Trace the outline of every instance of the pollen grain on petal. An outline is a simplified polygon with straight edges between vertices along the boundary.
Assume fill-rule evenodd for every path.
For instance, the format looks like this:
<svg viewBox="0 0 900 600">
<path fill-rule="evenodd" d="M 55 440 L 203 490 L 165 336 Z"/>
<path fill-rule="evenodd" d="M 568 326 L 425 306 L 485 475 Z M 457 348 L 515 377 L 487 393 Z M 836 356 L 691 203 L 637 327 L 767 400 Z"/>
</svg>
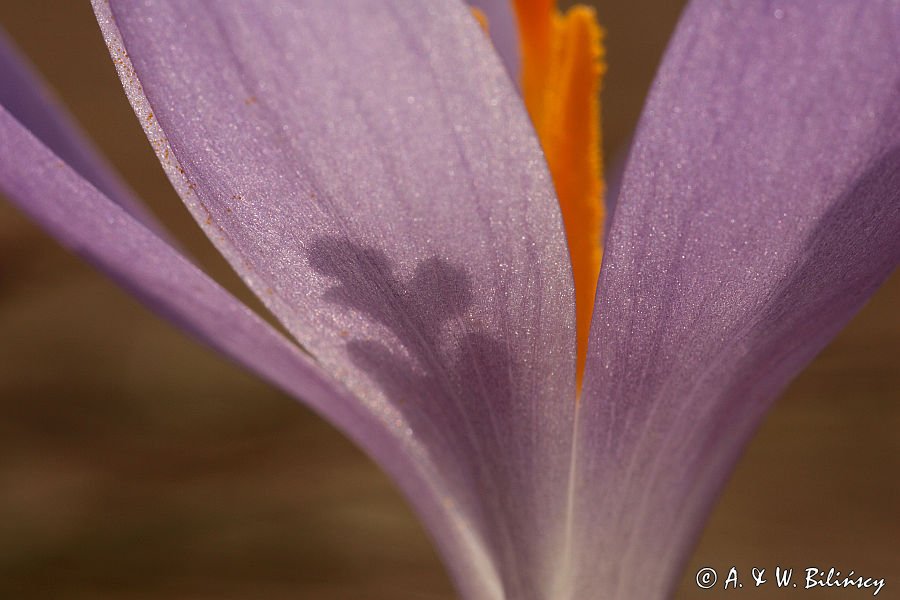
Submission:
<svg viewBox="0 0 900 600">
<path fill-rule="evenodd" d="M 480 9 L 476 7 L 470 7 L 471 11 L 473 15 L 478 22 L 485 34 L 489 34 L 489 22 L 487 17 L 485 13 Z"/>
<path fill-rule="evenodd" d="M 558 196 L 569 247 L 575 284 L 577 337 L 577 376 L 580 389 L 586 355 L 588 337 L 602 255 L 602 235 L 604 218 L 599 95 L 601 80 L 606 68 L 602 42 L 603 32 L 597 22 L 594 10 L 584 6 L 574 6 L 564 13 L 557 9 L 555 0 L 514 0 L 520 35 L 522 66 L 521 80 L 524 100 L 542 145 Z"/>
</svg>

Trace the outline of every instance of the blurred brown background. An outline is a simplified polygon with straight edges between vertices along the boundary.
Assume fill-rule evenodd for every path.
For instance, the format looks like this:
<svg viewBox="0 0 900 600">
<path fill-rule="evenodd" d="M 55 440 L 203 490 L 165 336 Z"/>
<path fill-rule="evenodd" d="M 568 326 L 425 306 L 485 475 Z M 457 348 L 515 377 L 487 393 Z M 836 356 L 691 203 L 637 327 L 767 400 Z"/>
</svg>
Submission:
<svg viewBox="0 0 900 600">
<path fill-rule="evenodd" d="M 422 529 L 384 475 L 338 433 L 301 406 L 188 340 L 42 234 L 5 202 L 0 202 L 0 598 L 249 599 L 441 599 L 454 597 L 450 585 Z M 888 579 L 880 597 L 900 597 L 900 411 L 898 407 L 900 334 L 900 279 L 896 275 L 847 329 L 792 386 L 765 423 L 730 482 L 694 554 L 677 598 L 717 598 L 722 592 L 698 591 L 692 578 L 698 567 L 829 566 Z M 165 179 L 123 95 L 88 4 L 60 1 L 0 3 L 0 22 L 37 65 L 121 173 L 210 272 L 246 299 L 239 283 L 199 233 Z M 676 2 L 633 0 L 598 7 L 608 34 L 609 73 L 604 90 L 604 125 L 608 157 L 623 143 L 638 117 L 643 97 L 680 8 Z M 742 597 L 854 597 L 872 592 L 780 591 L 770 587 L 740 590 Z"/>
</svg>

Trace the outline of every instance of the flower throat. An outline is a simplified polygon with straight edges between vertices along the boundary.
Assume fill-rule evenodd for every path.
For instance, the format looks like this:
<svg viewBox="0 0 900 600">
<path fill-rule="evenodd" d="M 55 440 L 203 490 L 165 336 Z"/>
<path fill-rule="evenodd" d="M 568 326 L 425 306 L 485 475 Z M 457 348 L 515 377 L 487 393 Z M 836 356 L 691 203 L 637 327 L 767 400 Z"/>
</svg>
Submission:
<svg viewBox="0 0 900 600">
<path fill-rule="evenodd" d="M 521 88 L 525 104 L 542 146 L 555 187 L 565 227 L 574 278 L 576 307 L 577 383 L 580 392 L 586 356 L 588 338 L 602 256 L 602 237 L 604 216 L 599 92 L 602 77 L 606 69 L 602 42 L 603 32 L 597 22 L 594 10 L 578 4 L 563 13 L 556 6 L 556 0 L 513 0 L 518 25 L 521 61 Z M 476 10 L 475 15 L 486 30 L 488 24 L 483 14 Z"/>
</svg>

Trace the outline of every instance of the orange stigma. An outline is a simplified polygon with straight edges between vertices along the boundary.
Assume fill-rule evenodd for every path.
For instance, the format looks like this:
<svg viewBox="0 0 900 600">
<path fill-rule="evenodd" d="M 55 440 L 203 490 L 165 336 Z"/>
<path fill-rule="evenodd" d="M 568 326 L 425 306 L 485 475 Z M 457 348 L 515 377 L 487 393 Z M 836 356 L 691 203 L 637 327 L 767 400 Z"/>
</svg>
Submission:
<svg viewBox="0 0 900 600">
<path fill-rule="evenodd" d="M 604 217 L 599 94 L 601 79 L 606 70 L 602 40 L 603 34 L 593 9 L 578 4 L 562 14 L 557 8 L 555 0 L 513 0 L 518 23 L 522 64 L 521 83 L 525 103 L 543 148 L 559 201 L 567 237 L 574 278 L 576 308 L 577 384 L 580 391 L 586 356 L 588 338 L 602 256 L 602 237 Z"/>
</svg>

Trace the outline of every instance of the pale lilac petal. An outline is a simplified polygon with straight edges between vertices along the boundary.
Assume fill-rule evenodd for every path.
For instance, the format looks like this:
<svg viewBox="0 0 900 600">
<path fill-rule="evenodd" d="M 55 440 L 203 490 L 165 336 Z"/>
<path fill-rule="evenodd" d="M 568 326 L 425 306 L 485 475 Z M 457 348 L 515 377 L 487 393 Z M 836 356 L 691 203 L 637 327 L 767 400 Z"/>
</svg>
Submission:
<svg viewBox="0 0 900 600">
<path fill-rule="evenodd" d="M 517 21 L 511 0 L 467 0 L 470 5 L 481 10 L 487 18 L 489 25 L 489 32 L 492 43 L 504 64 L 509 75 L 518 87 L 521 71 L 521 61 Z"/>
<path fill-rule="evenodd" d="M 4 31 L 0 31 L 0 104 L 54 152 L 83 177 L 138 219 L 158 231 L 162 229 L 156 220 L 99 153 L 65 108 L 59 103 L 39 76 L 15 47 Z"/>
<path fill-rule="evenodd" d="M 626 140 L 615 152 L 608 164 L 604 166 L 604 185 L 603 198 L 605 206 L 604 231 L 603 236 L 604 240 L 608 238 L 620 192 L 627 164 L 633 141 L 633 133 Z"/>
<path fill-rule="evenodd" d="M 653 87 L 631 152 L 604 259 L 580 413 L 577 500 L 573 531 L 578 572 L 574 598 L 588 597 L 584 590 L 602 589 L 608 598 L 662 598 L 671 590 L 708 510 L 750 434 L 785 385 L 857 311 L 900 259 L 900 3 L 876 0 L 796 2 L 696 0 L 685 13 Z"/>
<path fill-rule="evenodd" d="M 0 190 L 59 241 L 101 269 L 153 309 L 209 345 L 304 402 L 347 433 L 396 480 L 431 531 L 442 552 L 455 567 L 462 591 L 472 598 L 496 598 L 498 585 L 492 563 L 475 529 L 462 512 L 448 502 L 455 490 L 447 489 L 440 464 L 436 464 L 395 408 L 373 397 L 364 404 L 322 371 L 320 366 L 185 259 L 178 252 L 100 193 L 31 135 L 7 111 L 0 106 Z"/>
<path fill-rule="evenodd" d="M 306 2 L 98 2 L 94 6 L 132 103 L 172 181 L 207 234 L 286 327 L 326 369 L 372 406 L 391 405 L 411 437 L 443 472 L 448 503 L 473 525 L 508 596 L 527 599 L 547 587 L 559 546 L 574 404 L 574 310 L 571 275 L 559 211 L 540 148 L 518 94 L 466 4 L 453 2 L 319 0 Z M 466 589 L 465 572 L 449 563 L 459 587 Z"/>
</svg>

